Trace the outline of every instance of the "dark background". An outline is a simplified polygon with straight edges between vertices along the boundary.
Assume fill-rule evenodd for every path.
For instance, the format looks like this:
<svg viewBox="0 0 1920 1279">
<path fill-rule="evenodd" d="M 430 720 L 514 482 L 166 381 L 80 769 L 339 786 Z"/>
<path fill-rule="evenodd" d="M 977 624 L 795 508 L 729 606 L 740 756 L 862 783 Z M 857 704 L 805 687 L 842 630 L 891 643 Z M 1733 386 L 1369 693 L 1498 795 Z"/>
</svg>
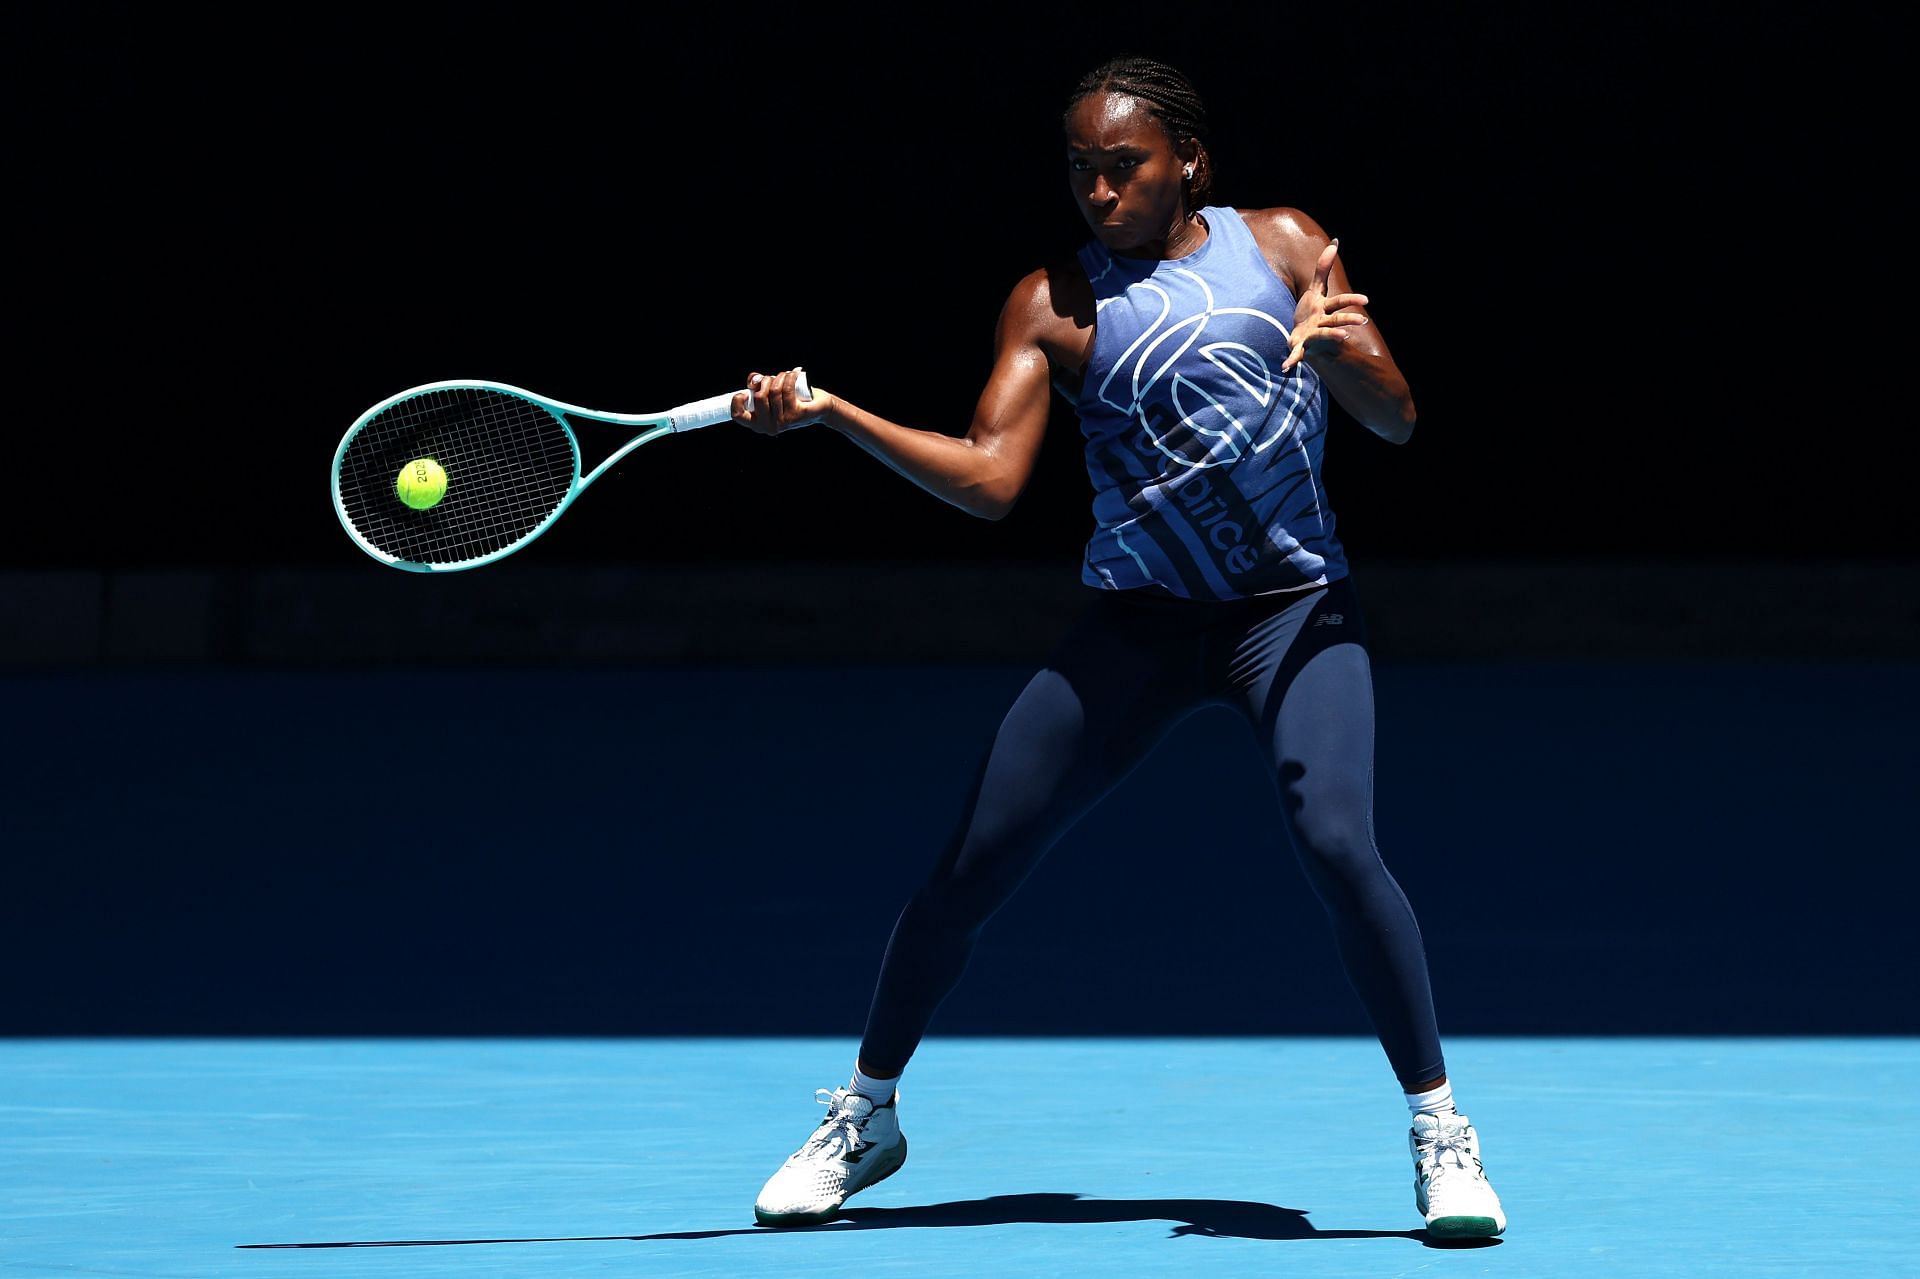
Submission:
<svg viewBox="0 0 1920 1279">
<path fill-rule="evenodd" d="M 1148 51 L 1184 67 L 1212 106 L 1220 202 L 1301 207 L 1334 233 L 1417 395 L 1422 433 L 1403 451 L 1354 428 L 1335 431 L 1327 479 L 1356 559 L 1629 556 L 1822 560 L 1904 554 L 1887 525 L 1884 404 L 1859 387 L 1883 372 L 1879 230 L 1890 227 L 1876 32 L 1830 11 L 1644 5 L 1510 8 L 1174 5 L 743 8 L 480 5 L 273 8 L 244 15 L 46 5 L 11 12 L 20 77 L 13 354 L 30 377 L 34 474 L 25 499 L 40 529 L 0 550 L 13 564 L 351 563 L 313 478 L 358 412 L 396 389 L 444 377 L 489 377 L 597 408 L 647 412 L 739 385 L 748 370 L 805 364 L 823 386 L 910 424 L 960 434 L 988 367 L 994 316 L 1016 279 L 1086 238 L 1065 183 L 1058 114 L 1078 74 L 1116 52 Z M 1075 560 L 1090 521 L 1072 414 L 1060 403 L 1030 499 L 993 527 L 932 501 L 826 431 L 777 439 L 718 431 L 634 461 L 541 546 L 545 562 L 779 556 Z"/>
<path fill-rule="evenodd" d="M 1056 120 L 1074 79 L 1111 54 L 1145 51 L 1183 66 L 1212 106 L 1221 203 L 1299 206 L 1334 233 L 1421 406 L 1415 441 L 1390 447 L 1336 413 L 1326 476 L 1377 641 L 1382 848 L 1420 913 L 1448 1032 L 1916 1032 L 1920 1020 L 1900 940 L 1917 876 L 1907 783 L 1920 690 L 1913 542 L 1907 530 L 1895 269 L 1904 255 L 1882 139 L 1891 35 L 1832 11 L 1644 6 L 1508 9 L 1235 6 L 747 9 L 472 5 L 204 13 L 75 6 L 11 8 L 14 535 L 0 544 L 0 688 L 7 710 L 0 1030 L 18 1033 L 855 1033 L 894 912 L 950 829 L 979 752 L 1072 605 L 1089 510 L 1076 426 L 1062 403 L 1024 501 L 998 524 L 944 507 L 826 430 L 766 439 L 724 427 L 636 452 L 530 551 L 481 572 L 423 581 L 377 569 L 340 532 L 320 474 L 357 413 L 397 389 L 438 378 L 487 377 L 601 409 L 655 411 L 790 364 L 881 415 L 958 435 L 988 368 L 993 318 L 1016 279 L 1084 239 L 1066 188 Z M 955 1033 L 1366 1032 L 1239 727 L 1213 711 L 1180 726 L 1132 784 L 1078 827 L 995 925 L 938 1028 Z M 1199 819 L 1163 797 L 1200 784 L 1214 797 Z"/>
</svg>

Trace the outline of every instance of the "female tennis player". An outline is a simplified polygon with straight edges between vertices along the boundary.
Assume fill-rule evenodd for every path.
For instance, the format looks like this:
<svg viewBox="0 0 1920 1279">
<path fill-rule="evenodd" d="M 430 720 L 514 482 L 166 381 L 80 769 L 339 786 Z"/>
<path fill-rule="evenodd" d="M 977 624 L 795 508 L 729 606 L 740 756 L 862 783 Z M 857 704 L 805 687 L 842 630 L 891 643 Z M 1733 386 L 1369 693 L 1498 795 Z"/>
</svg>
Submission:
<svg viewBox="0 0 1920 1279">
<path fill-rule="evenodd" d="M 735 420 L 765 435 L 823 422 L 934 495 L 987 520 L 1004 517 L 1028 483 L 1048 418 L 1050 383 L 1074 401 L 1085 437 L 1096 528 L 1086 549 L 1082 580 L 1097 592 L 1003 718 L 950 844 L 897 919 L 848 1086 L 816 1092 L 828 1116 L 759 1192 L 755 1219 L 770 1226 L 820 1222 L 905 1163 L 896 1085 L 939 1005 L 958 981 L 979 932 L 1060 836 L 1134 767 L 1175 723 L 1198 707 L 1225 702 L 1246 715 L 1278 783 L 1283 819 L 1303 870 L 1330 917 L 1340 956 L 1409 1104 L 1417 1207 L 1434 1237 L 1499 1235 L 1507 1221 L 1481 1166 L 1476 1131 L 1455 1107 L 1437 1030 L 1422 938 L 1408 901 L 1382 862 L 1371 833 L 1373 695 L 1363 623 L 1321 475 L 1329 397 L 1375 434 L 1398 444 L 1411 436 L 1416 412 L 1406 383 L 1321 226 L 1297 209 L 1238 210 L 1207 203 L 1214 179 L 1202 100 L 1177 70 L 1133 57 L 1101 65 L 1076 85 L 1064 116 L 1069 183 L 1094 237 L 1073 258 L 1034 272 L 1016 285 L 998 320 L 994 367 L 964 438 L 894 423 L 819 388 L 801 401 L 794 372 L 753 376 L 733 407 Z"/>
</svg>

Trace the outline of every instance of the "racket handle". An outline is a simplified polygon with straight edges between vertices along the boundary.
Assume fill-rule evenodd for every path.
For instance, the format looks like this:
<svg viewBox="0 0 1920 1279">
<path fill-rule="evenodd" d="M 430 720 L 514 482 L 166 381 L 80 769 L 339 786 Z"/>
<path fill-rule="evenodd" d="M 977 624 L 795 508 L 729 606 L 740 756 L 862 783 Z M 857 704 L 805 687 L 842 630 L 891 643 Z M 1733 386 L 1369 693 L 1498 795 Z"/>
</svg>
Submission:
<svg viewBox="0 0 1920 1279">
<path fill-rule="evenodd" d="M 670 416 L 672 429 L 676 434 L 714 425 L 731 420 L 733 391 L 685 405 L 673 411 Z"/>
<path fill-rule="evenodd" d="M 730 392 L 686 405 L 672 413 L 672 428 L 676 434 L 732 420 L 731 404 L 734 393 Z M 795 385 L 803 402 L 809 402 L 814 398 L 803 368 L 796 368 Z"/>
</svg>

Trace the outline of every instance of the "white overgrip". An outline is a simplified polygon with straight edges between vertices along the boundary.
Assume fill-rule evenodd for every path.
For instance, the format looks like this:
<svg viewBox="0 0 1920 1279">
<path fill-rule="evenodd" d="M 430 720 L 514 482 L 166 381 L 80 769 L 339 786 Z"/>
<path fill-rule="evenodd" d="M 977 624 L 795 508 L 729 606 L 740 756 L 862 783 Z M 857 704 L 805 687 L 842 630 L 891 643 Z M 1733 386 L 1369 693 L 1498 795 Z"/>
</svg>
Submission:
<svg viewBox="0 0 1920 1279">
<path fill-rule="evenodd" d="M 677 433 L 689 431 L 731 420 L 734 391 L 681 406 L 670 414 L 672 429 Z"/>
</svg>

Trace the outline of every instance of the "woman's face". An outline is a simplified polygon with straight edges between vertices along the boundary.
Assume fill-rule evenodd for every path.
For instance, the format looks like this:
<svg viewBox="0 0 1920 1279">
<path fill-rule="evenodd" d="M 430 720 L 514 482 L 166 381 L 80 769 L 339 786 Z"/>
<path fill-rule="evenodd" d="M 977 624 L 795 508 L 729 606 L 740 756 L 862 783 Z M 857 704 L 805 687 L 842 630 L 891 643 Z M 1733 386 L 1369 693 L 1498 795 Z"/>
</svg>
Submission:
<svg viewBox="0 0 1920 1279">
<path fill-rule="evenodd" d="M 1067 120 L 1069 179 L 1077 204 L 1096 237 L 1111 251 L 1120 252 L 1165 240 L 1184 218 L 1183 168 L 1193 157 L 1181 155 L 1143 102 L 1123 93 L 1098 91 L 1079 102 Z"/>
</svg>

